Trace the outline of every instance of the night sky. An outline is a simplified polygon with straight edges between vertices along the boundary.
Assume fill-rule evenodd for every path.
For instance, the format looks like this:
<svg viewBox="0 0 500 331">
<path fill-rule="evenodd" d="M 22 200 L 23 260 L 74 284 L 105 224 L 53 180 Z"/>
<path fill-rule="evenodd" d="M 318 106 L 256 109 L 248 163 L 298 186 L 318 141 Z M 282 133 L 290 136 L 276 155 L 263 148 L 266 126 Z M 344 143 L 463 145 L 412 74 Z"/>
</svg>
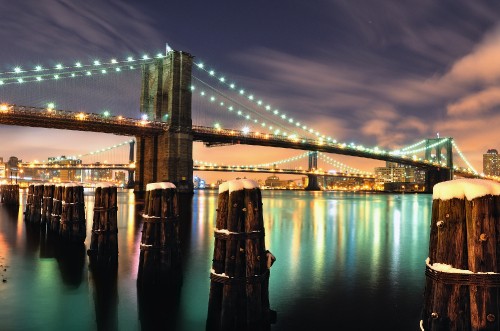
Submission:
<svg viewBox="0 0 500 331">
<path fill-rule="evenodd" d="M 393 149 L 412 144 L 424 138 L 452 137 L 475 168 L 482 173 L 482 154 L 491 148 L 500 149 L 500 1 L 439 1 L 431 0 L 409 1 L 163 1 L 85 1 L 45 0 L 41 1 L 0 1 L 0 41 L 0 72 L 12 71 L 14 67 L 53 66 L 57 63 L 91 62 L 95 59 L 124 58 L 129 55 L 154 54 L 165 49 L 166 44 L 177 50 L 185 51 L 243 85 L 296 119 L 341 141 Z M 104 107 L 138 117 L 139 85 L 115 78 L 108 82 L 57 83 L 41 88 L 34 83 L 23 85 L 23 90 L 0 86 L 0 101 L 41 106 L 52 100 L 52 90 L 57 108 L 95 112 Z M 4 126 L 0 126 L 0 157 L 16 156 L 26 161 L 35 159 L 45 160 L 50 156 L 80 154 L 124 141 L 126 137 L 91 133 Z M 230 164 L 234 163 L 251 164 L 266 162 L 299 154 L 295 151 L 257 147 L 221 147 L 208 149 L 197 143 L 194 149 L 194 159 Z M 367 171 L 384 164 L 378 161 L 329 155 L 334 158 Z M 209 178 L 228 176 L 201 174 Z"/>
</svg>

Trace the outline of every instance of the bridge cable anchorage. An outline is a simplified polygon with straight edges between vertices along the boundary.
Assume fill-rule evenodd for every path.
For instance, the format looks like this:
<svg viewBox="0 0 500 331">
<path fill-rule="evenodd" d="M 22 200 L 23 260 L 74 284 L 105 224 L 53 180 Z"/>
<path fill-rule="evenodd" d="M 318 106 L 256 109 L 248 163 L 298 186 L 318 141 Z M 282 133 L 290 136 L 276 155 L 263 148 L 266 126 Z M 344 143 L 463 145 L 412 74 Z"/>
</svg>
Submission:
<svg viewBox="0 0 500 331">
<path fill-rule="evenodd" d="M 250 112 L 264 119 L 268 122 L 270 122 L 282 129 L 285 133 L 287 131 L 291 131 L 298 136 L 297 131 L 289 130 L 279 122 L 275 120 L 271 117 L 267 117 L 255 110 L 245 105 L 218 89 L 212 86 L 206 82 L 197 77 L 193 75 L 192 78 L 198 81 L 217 94 L 233 103 Z M 242 114 L 238 114 L 238 112 L 235 112 L 236 115 L 241 116 L 246 119 L 252 121 L 248 118 L 247 118 Z M 266 128 L 266 123 L 262 121 L 261 126 Z M 273 129 L 268 127 L 267 125 L 267 128 L 271 133 Z M 229 112 L 232 112 L 232 107 L 228 107 Z M 205 95 L 200 95 L 203 96 Z"/>
</svg>

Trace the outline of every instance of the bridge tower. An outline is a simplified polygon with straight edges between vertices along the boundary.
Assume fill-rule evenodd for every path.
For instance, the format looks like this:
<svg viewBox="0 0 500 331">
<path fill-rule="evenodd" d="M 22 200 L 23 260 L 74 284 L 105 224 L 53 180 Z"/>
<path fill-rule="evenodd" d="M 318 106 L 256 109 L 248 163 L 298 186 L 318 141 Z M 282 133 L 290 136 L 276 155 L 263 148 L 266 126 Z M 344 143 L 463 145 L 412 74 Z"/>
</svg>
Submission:
<svg viewBox="0 0 500 331">
<path fill-rule="evenodd" d="M 309 174 L 307 175 L 308 179 L 308 184 L 306 188 L 304 189 L 312 191 L 317 191 L 321 190 L 321 189 L 318 182 L 318 176 L 316 175 Z M 316 151 L 310 151 L 309 153 L 308 170 L 311 171 L 316 170 L 318 166 L 318 152 Z"/>
<path fill-rule="evenodd" d="M 155 59 L 154 63 L 144 64 L 142 68 L 142 85 L 140 105 L 141 113 L 147 115 L 149 120 L 154 120 L 168 123 L 168 129 L 160 135 L 151 137 L 141 136 L 136 137 L 137 143 L 137 158 L 134 191 L 140 194 L 144 192 L 147 184 L 152 182 L 167 181 L 174 183 L 180 192 L 193 193 L 193 170 L 192 147 L 193 142 L 191 108 L 191 75 L 193 56 L 186 52 L 169 50 L 164 58 Z"/>
<path fill-rule="evenodd" d="M 436 138 L 426 139 L 425 160 L 431 160 L 433 155 L 435 155 L 435 160 L 441 164 L 443 160 L 446 161 L 446 168 L 435 168 L 427 169 L 425 181 L 426 181 L 426 192 L 432 192 L 434 184 L 441 182 L 453 179 L 453 165 L 452 142 L 453 138 L 450 137 L 446 138 Z M 444 142 L 443 139 L 447 139 Z"/>
</svg>

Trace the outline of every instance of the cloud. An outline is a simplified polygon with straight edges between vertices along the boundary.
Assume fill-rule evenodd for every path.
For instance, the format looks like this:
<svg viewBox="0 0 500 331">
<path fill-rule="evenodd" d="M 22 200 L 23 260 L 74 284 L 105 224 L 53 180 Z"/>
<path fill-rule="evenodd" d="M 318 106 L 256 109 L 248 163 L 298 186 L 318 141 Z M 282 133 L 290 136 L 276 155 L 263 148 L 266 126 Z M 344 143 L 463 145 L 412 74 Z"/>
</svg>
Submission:
<svg viewBox="0 0 500 331">
<path fill-rule="evenodd" d="M 500 87 L 491 87 L 477 93 L 471 94 L 467 96 L 460 99 L 456 102 L 449 104 L 447 108 L 448 114 L 452 116 L 459 115 L 477 115 L 487 113 L 491 110 L 499 106 L 500 106 Z"/>
<path fill-rule="evenodd" d="M 0 40 L 12 40 L 11 35 L 16 35 L 14 48 L 4 47 L 0 52 L 3 59 L 16 57 L 22 49 L 31 60 L 39 56 L 47 59 L 47 54 L 63 56 L 72 56 L 77 59 L 83 54 L 87 56 L 111 52 L 117 50 L 144 51 L 143 47 L 152 40 L 156 41 L 161 40 L 159 33 L 153 28 L 151 19 L 134 6 L 122 1 L 115 1 L 100 2 L 97 6 L 93 1 L 77 2 L 66 0 L 48 0 L 41 2 L 11 2 L 0 5 L 0 9 L 3 17 L 11 17 L 16 19 L 6 19 L 0 20 Z M 12 49 L 16 49 L 16 54 L 11 54 Z"/>
<path fill-rule="evenodd" d="M 387 134 L 387 129 L 390 127 L 390 123 L 387 122 L 382 120 L 376 120 L 371 120 L 366 122 L 362 128 L 361 130 L 364 134 L 368 135 L 377 136 L 381 137 Z"/>
<path fill-rule="evenodd" d="M 451 83 L 470 85 L 479 83 L 484 84 L 490 84 L 500 82 L 500 61 L 498 60 L 500 57 L 500 26 L 497 26 L 496 28 L 486 35 L 482 42 L 477 45 L 471 52 L 455 62 L 447 74 L 442 79 Z"/>
<path fill-rule="evenodd" d="M 486 119 L 481 117 L 466 118 L 452 117 L 436 121 L 434 128 L 436 132 L 440 132 L 442 136 L 446 136 L 453 137 L 460 150 L 475 167 L 477 171 L 482 172 L 482 155 L 489 149 L 494 148 L 498 149 L 499 137 L 498 129 L 500 126 L 500 113 L 490 113 Z M 456 156 L 454 162 L 465 167 L 465 162 Z"/>
</svg>

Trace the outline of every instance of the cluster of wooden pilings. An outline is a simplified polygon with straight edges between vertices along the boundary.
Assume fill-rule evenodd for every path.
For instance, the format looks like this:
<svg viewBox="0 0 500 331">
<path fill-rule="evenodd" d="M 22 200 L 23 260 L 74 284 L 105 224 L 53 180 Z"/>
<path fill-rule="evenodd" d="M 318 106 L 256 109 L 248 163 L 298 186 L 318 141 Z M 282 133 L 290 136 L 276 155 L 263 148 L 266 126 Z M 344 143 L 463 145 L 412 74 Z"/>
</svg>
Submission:
<svg viewBox="0 0 500 331">
<path fill-rule="evenodd" d="M 424 295 L 424 306 L 422 311 L 421 330 L 446 330 L 450 331 L 479 330 L 500 330 L 500 184 L 489 180 L 471 179 L 463 179 L 444 182 L 434 185 L 433 193 L 432 215 L 429 246 L 429 256 L 426 262 L 426 283 Z"/>
<path fill-rule="evenodd" d="M 176 186 L 169 182 L 160 182 L 147 184 L 146 190 L 144 210 L 142 215 L 143 225 L 140 249 L 140 255 L 138 275 L 138 286 L 143 289 L 148 288 L 158 288 L 178 284 L 181 280 L 182 275 L 181 270 L 181 255 L 179 235 L 179 211 L 177 191 Z"/>
<path fill-rule="evenodd" d="M 24 217 L 26 223 L 33 225 L 37 225 L 46 226 L 49 231 L 56 233 L 65 240 L 75 242 L 83 242 L 86 237 L 86 221 L 84 197 L 84 190 L 82 185 L 71 183 L 63 184 L 31 184 L 28 188 Z"/>
<path fill-rule="evenodd" d="M 267 330 L 275 318 L 274 313 L 270 308 L 268 287 L 271 266 L 276 259 L 265 247 L 261 192 L 257 184 L 250 180 L 236 180 L 223 183 L 219 189 L 217 216 L 216 222 L 213 264 L 210 276 L 211 282 L 206 330 Z"/>
<path fill-rule="evenodd" d="M 5 184 L 0 186 L 0 202 L 3 203 L 7 205 L 15 205 L 19 206 L 19 185 L 17 184 Z"/>
</svg>

